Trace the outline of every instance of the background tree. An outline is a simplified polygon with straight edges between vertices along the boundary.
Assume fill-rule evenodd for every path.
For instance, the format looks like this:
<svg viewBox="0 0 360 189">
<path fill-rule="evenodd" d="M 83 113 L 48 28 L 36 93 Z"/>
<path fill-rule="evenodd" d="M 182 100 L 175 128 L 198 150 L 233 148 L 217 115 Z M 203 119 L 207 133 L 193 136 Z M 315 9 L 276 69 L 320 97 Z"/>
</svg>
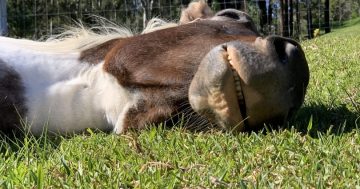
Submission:
<svg viewBox="0 0 360 189">
<path fill-rule="evenodd" d="M 291 36 L 290 35 L 289 30 L 289 20 L 288 9 L 289 9 L 288 5 L 288 1 L 286 0 L 280 0 L 280 28 L 282 36 L 287 37 Z"/>
<path fill-rule="evenodd" d="M 288 26 L 289 35 L 290 37 L 293 36 L 294 25 L 293 21 L 294 23 L 293 6 L 293 0 L 288 0 Z"/>
<path fill-rule="evenodd" d="M 6 0 L 0 0 L 0 35 L 6 35 L 7 33 L 7 13 L 6 4 Z"/>
<path fill-rule="evenodd" d="M 313 38 L 313 26 L 312 17 L 311 4 L 311 0 L 306 0 L 307 12 L 307 27 L 308 37 L 309 39 Z"/>
<path fill-rule="evenodd" d="M 272 1 L 270 0 L 257 0 L 257 6 L 259 17 L 259 21 L 260 31 L 264 34 L 268 34 L 271 32 L 271 28 L 273 16 L 272 5 Z"/>
<path fill-rule="evenodd" d="M 330 24 L 330 2 L 329 0 L 325 0 L 324 7 L 325 7 L 324 12 L 324 23 L 325 33 L 329 33 L 331 31 Z"/>
<path fill-rule="evenodd" d="M 154 0 L 140 0 L 142 8 L 143 14 L 143 27 L 145 27 L 148 20 L 149 19 L 152 17 L 151 14 L 153 10 L 153 6 Z"/>
<path fill-rule="evenodd" d="M 270 24 L 268 22 L 267 10 L 266 1 L 264 0 L 257 0 L 257 4 L 259 9 L 259 24 L 261 29 L 260 29 L 263 34 L 266 30 L 265 25 L 266 25 Z"/>
<path fill-rule="evenodd" d="M 295 29 L 296 33 L 295 36 L 299 37 L 301 33 L 301 19 L 300 8 L 300 4 L 299 0 L 295 0 L 296 17 L 296 31 Z"/>
</svg>

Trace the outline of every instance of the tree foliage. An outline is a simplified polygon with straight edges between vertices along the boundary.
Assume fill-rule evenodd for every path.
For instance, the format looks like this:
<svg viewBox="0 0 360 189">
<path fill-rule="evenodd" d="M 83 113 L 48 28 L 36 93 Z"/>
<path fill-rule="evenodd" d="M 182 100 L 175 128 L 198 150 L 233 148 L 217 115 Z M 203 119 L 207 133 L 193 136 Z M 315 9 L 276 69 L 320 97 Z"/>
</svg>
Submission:
<svg viewBox="0 0 360 189">
<path fill-rule="evenodd" d="M 336 21 L 340 23 L 341 25 L 343 22 L 343 21 L 360 16 L 360 0 L 332 0 L 331 5 L 331 13 L 333 13 L 332 16 L 333 21 Z"/>
</svg>

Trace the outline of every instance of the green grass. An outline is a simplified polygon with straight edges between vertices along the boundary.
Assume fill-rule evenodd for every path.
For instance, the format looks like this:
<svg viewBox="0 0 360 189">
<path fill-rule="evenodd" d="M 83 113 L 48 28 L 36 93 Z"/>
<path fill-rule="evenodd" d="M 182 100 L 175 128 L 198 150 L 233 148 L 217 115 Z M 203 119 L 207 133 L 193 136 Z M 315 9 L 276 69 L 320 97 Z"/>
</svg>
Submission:
<svg viewBox="0 0 360 189">
<path fill-rule="evenodd" d="M 71 138 L 61 138 L 51 139 L 45 136 L 38 138 L 27 136 L 23 139 L 13 142 L 8 139 L 0 139 L 0 188 L 185 188 L 262 188 L 266 187 L 285 188 L 329 188 L 351 188 L 360 187 L 360 133 L 357 128 L 360 124 L 360 23 L 302 43 L 310 65 L 311 78 L 305 104 L 295 119 L 288 124 L 288 129 L 263 133 L 246 133 L 235 135 L 215 131 L 211 133 L 193 133 L 180 128 L 168 129 L 157 127 L 139 132 L 132 132 L 120 136 L 101 133 L 75 136 Z"/>
</svg>

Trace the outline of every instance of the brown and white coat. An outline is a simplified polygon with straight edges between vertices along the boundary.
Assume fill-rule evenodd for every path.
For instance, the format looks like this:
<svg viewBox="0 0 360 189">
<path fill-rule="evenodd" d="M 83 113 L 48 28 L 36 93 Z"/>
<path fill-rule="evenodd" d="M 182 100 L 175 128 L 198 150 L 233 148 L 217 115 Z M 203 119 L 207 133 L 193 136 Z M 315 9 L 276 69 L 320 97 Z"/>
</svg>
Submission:
<svg viewBox="0 0 360 189">
<path fill-rule="evenodd" d="M 130 128 L 143 128 L 146 124 L 163 122 L 182 113 L 190 114 L 188 125 L 195 124 L 206 125 L 213 124 L 232 130 L 243 130 L 246 122 L 250 126 L 276 121 L 282 122 L 302 104 L 309 76 L 306 60 L 299 44 L 292 40 L 274 36 L 263 38 L 258 34 L 254 25 L 249 17 L 240 11 L 230 10 L 217 13 L 214 17 L 176 26 L 134 36 L 122 28 L 117 35 L 99 35 L 88 33 L 82 37 L 65 39 L 55 42 L 37 42 L 0 37 L 0 130 L 12 130 L 19 126 L 19 116 L 24 121 L 34 135 L 39 135 L 46 126 L 47 131 L 63 134 L 80 132 L 87 128 L 93 128 L 120 133 Z M 192 117 L 201 116 L 205 122 L 191 121 Z"/>
</svg>

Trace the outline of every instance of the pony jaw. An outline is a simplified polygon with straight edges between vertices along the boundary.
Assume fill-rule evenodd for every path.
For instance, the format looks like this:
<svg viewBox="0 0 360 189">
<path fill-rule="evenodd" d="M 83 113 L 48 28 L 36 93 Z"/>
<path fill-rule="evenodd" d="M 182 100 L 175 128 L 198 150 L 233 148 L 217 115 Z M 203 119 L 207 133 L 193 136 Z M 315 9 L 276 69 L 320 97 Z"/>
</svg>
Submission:
<svg viewBox="0 0 360 189">
<path fill-rule="evenodd" d="M 212 50 L 208 54 L 203 60 L 191 83 L 189 91 L 189 100 L 192 107 L 197 113 L 204 116 L 213 123 L 220 126 L 224 129 L 237 132 L 244 130 L 244 118 L 246 118 L 246 109 L 244 97 L 241 85 L 241 78 L 238 71 L 233 67 L 234 63 L 238 64 L 233 56 L 234 54 L 228 52 L 228 44 L 220 45 Z"/>
</svg>

